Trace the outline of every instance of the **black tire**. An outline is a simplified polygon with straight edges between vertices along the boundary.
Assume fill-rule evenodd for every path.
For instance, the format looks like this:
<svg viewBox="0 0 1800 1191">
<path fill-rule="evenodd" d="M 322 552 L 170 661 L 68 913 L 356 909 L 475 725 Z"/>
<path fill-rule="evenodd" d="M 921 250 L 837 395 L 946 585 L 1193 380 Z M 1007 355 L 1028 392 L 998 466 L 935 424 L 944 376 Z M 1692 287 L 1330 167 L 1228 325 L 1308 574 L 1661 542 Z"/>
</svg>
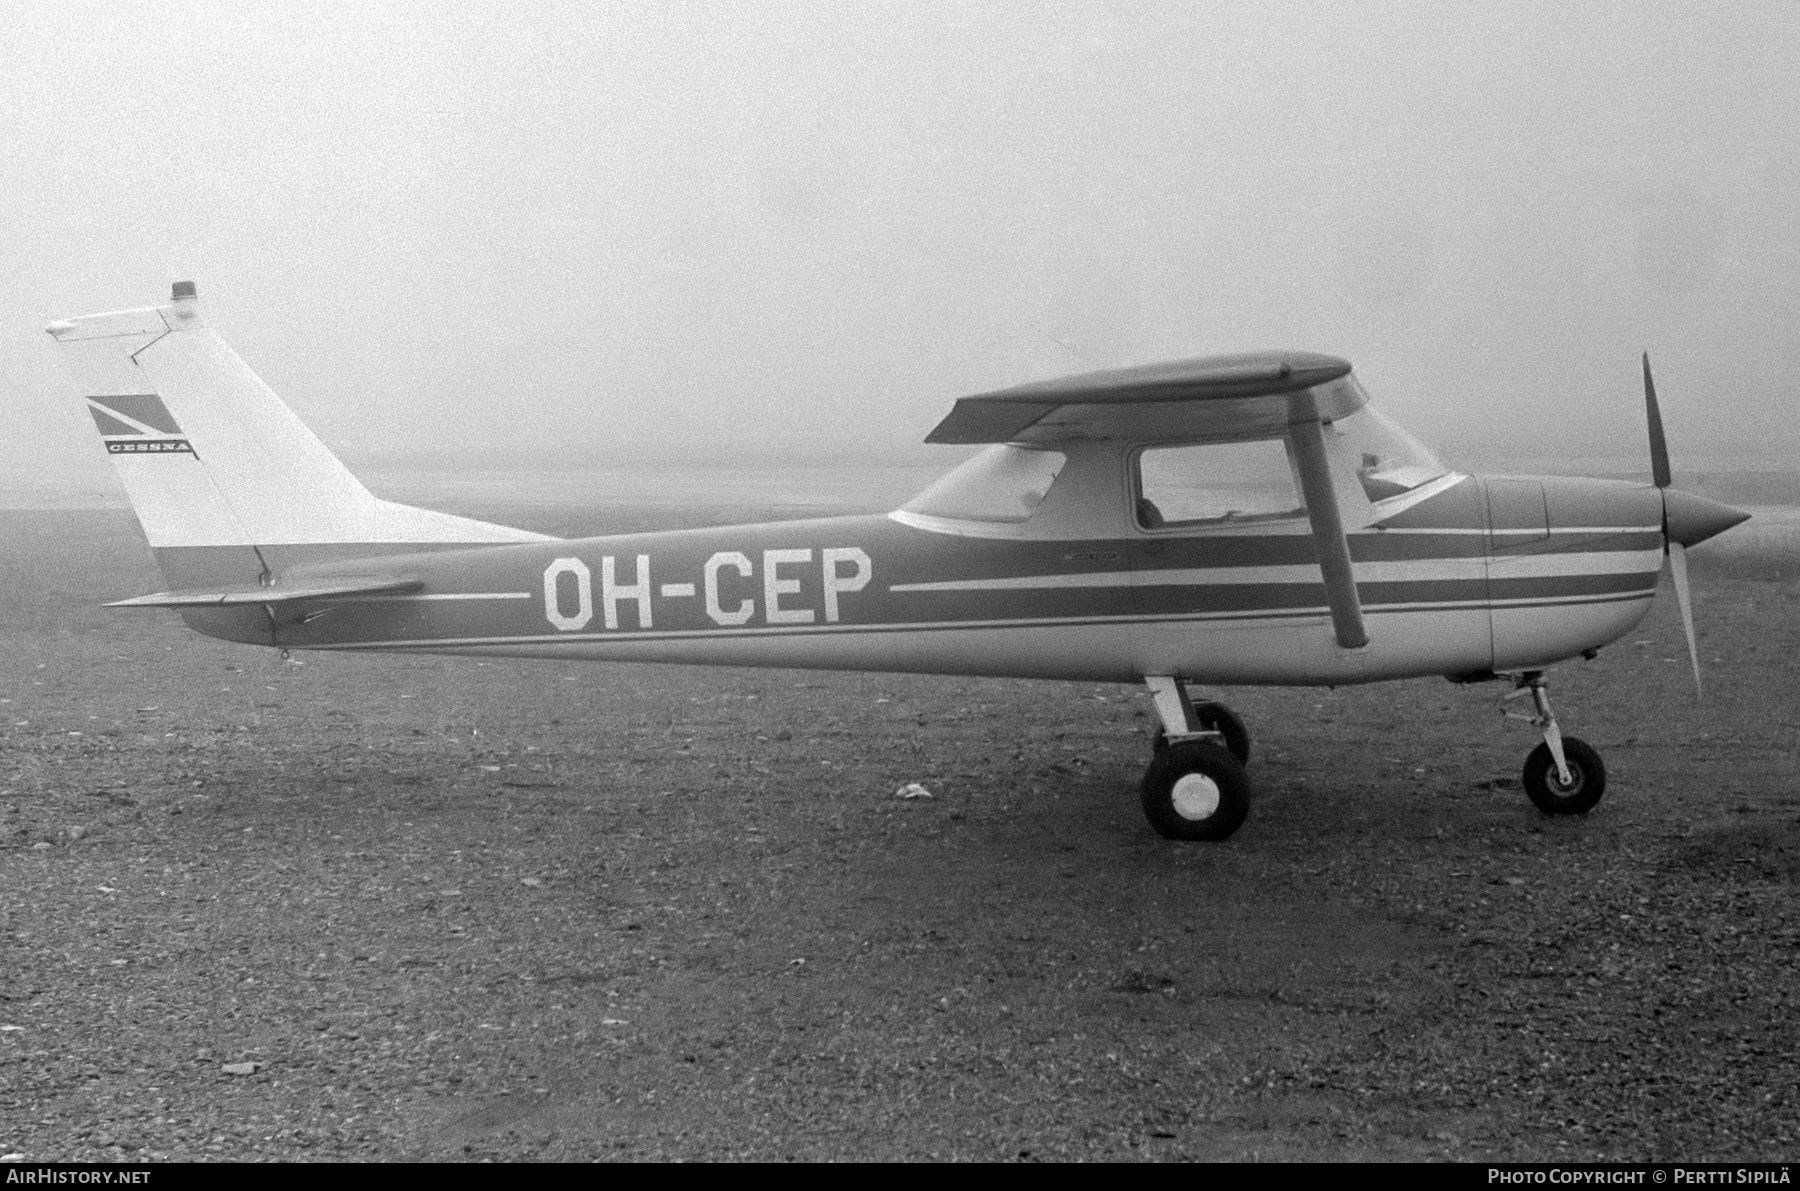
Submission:
<svg viewBox="0 0 1800 1191">
<path fill-rule="evenodd" d="M 1571 780 L 1565 787 L 1559 780 L 1554 760 L 1547 743 L 1540 743 L 1528 757 L 1523 770 L 1522 783 L 1529 798 L 1542 811 L 1549 814 L 1585 814 L 1600 801 L 1606 787 L 1606 771 L 1599 754 L 1579 738 L 1563 737 L 1562 745 Z"/>
<path fill-rule="evenodd" d="M 1208 741 L 1190 741 L 1168 746 L 1156 753 L 1142 780 L 1141 803 L 1151 826 L 1165 838 L 1192 841 L 1215 841 L 1227 839 L 1244 821 L 1250 805 L 1250 783 L 1242 764 L 1228 750 Z"/>
<path fill-rule="evenodd" d="M 1197 719 L 1204 730 L 1220 732 L 1225 748 L 1242 764 L 1247 765 L 1251 750 L 1251 740 L 1247 728 L 1239 716 L 1223 703 L 1213 702 L 1201 702 L 1194 705 Z M 1160 753 L 1167 748 L 1167 733 L 1160 726 L 1152 739 L 1153 752 Z"/>
<path fill-rule="evenodd" d="M 1251 738 L 1245 725 L 1239 716 L 1223 703 L 1213 702 L 1202 702 L 1195 705 L 1196 715 L 1203 728 L 1221 733 L 1226 749 L 1243 765 L 1248 765 L 1251 749 Z"/>
</svg>

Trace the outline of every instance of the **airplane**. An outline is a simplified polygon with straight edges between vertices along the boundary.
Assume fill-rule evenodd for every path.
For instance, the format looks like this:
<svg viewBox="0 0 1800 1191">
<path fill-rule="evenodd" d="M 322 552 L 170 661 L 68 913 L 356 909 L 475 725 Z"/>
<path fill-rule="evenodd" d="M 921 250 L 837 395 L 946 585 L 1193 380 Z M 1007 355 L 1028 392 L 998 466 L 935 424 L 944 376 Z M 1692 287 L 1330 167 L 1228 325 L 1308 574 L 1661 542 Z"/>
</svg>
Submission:
<svg viewBox="0 0 1800 1191">
<path fill-rule="evenodd" d="M 1595 749 L 1561 730 L 1548 698 L 1545 669 L 1615 642 L 1646 616 L 1667 560 L 1699 683 L 1685 550 L 1745 520 L 1746 512 L 1674 488 L 1647 354 L 1642 361 L 1653 481 L 1469 475 L 1451 469 L 1371 406 L 1348 361 L 1322 353 L 1263 351 L 1095 372 L 960 398 L 925 441 L 982 448 L 899 509 L 881 514 L 567 540 L 377 499 L 201 319 L 194 283 L 176 282 L 170 303 L 50 324 L 169 588 L 108 606 L 175 609 L 200 634 L 274 648 L 932 673 L 1143 684 L 1162 723 L 1139 792 L 1150 825 L 1171 840 L 1226 840 L 1250 807 L 1249 733 L 1238 715 L 1197 688 L 1237 685 L 1333 686 L 1426 676 L 1509 681 L 1542 739 L 1524 763 L 1524 793 L 1547 814 L 1585 814 L 1605 792 L 1606 768 Z"/>
</svg>

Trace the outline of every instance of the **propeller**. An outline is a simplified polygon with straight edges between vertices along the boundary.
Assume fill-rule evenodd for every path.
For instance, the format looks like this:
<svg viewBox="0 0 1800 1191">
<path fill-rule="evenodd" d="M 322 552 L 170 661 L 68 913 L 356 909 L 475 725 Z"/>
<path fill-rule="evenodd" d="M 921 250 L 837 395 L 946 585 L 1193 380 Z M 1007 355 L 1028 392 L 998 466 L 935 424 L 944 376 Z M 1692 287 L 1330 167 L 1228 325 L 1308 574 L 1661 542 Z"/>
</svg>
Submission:
<svg viewBox="0 0 1800 1191">
<path fill-rule="evenodd" d="M 1704 697 L 1692 615 L 1691 592 L 1688 575 L 1685 546 L 1670 535 L 1667 494 L 1672 485 L 1672 471 L 1669 461 L 1665 434 L 1656 395 L 1650 362 L 1647 351 L 1641 356 L 1653 484 L 1664 494 L 1663 526 L 1665 547 L 1694 675 L 1697 696 Z"/>
<path fill-rule="evenodd" d="M 1662 493 L 1664 541 L 1698 695 L 1703 693 L 1693 617 L 1686 548 L 1746 520 L 1749 514 L 1722 503 L 1673 489 L 1667 446 L 1647 351 L 1642 362 L 1653 484 Z"/>
</svg>

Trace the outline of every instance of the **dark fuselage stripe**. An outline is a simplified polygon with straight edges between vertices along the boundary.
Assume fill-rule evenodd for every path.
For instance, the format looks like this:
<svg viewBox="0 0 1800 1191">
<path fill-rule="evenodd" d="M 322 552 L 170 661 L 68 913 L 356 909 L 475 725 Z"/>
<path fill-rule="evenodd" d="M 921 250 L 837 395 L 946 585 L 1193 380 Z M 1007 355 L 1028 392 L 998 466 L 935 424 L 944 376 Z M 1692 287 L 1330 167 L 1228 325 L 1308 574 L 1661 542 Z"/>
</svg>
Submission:
<svg viewBox="0 0 1800 1191">
<path fill-rule="evenodd" d="M 1322 604 L 1307 608 L 1176 615 L 1134 615 L 925 622 L 915 624 L 835 625 L 741 628 L 715 628 L 675 631 L 618 631 L 330 643 L 312 647 L 326 649 L 386 649 L 449 648 L 594 642 L 656 641 L 938 632 L 1022 628 L 1056 628 L 1110 625 L 1153 625 L 1224 621 L 1289 621 L 1328 618 L 1330 608 Z M 1601 605 L 1647 601 L 1655 595 L 1653 589 L 1607 596 L 1513 601 L 1502 605 L 1506 610 Z M 1479 611 L 1495 606 L 1486 601 L 1477 600 L 1436 604 L 1364 605 L 1364 613 L 1377 616 L 1424 612 Z"/>
</svg>

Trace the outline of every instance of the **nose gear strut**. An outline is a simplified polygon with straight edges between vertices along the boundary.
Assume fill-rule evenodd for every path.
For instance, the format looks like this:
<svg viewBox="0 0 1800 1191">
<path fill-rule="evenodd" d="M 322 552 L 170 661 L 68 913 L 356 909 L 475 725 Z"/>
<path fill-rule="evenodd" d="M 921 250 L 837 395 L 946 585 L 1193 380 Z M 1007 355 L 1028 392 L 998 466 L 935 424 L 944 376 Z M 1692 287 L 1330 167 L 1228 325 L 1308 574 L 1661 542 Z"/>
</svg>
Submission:
<svg viewBox="0 0 1800 1191">
<path fill-rule="evenodd" d="M 1542 671 L 1526 671 L 1516 676 L 1514 689 L 1502 696 L 1502 713 L 1508 718 L 1528 722 L 1538 727 L 1554 761 L 1559 782 L 1567 784 L 1571 779 L 1567 764 L 1561 731 L 1550 704 L 1547 692 L 1547 682 Z M 1505 703 L 1527 696 L 1532 698 L 1536 714 L 1523 714 L 1505 709 Z"/>
<path fill-rule="evenodd" d="M 1501 697 L 1501 712 L 1508 718 L 1529 722 L 1538 728 L 1544 741 L 1527 757 L 1522 779 L 1526 793 L 1540 810 L 1552 814 L 1585 813 L 1599 802 L 1605 788 L 1606 772 L 1598 753 L 1579 738 L 1563 735 L 1548 698 L 1546 681 L 1542 671 L 1526 671 L 1514 676 L 1514 689 Z M 1530 695 L 1535 710 L 1530 715 L 1509 710 L 1505 704 Z"/>
</svg>

